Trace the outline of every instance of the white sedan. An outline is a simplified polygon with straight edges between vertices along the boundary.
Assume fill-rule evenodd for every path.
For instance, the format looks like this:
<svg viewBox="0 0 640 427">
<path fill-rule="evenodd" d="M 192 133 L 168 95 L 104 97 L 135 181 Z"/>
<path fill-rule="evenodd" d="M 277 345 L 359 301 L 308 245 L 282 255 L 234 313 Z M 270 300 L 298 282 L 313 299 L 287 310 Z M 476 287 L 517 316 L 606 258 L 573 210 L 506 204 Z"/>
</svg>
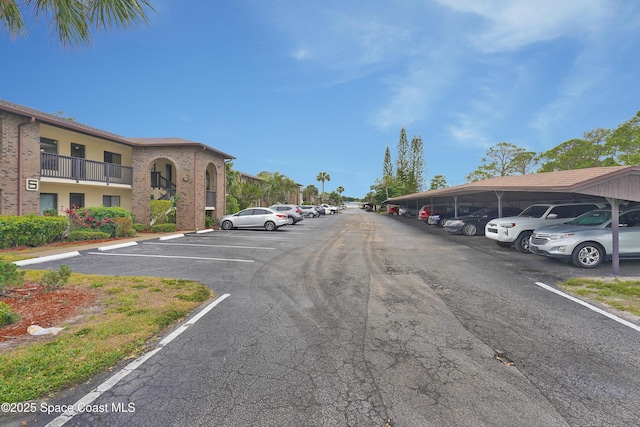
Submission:
<svg viewBox="0 0 640 427">
<path fill-rule="evenodd" d="M 286 214 L 274 211 L 268 208 L 258 207 L 252 207 L 240 211 L 234 214 L 223 216 L 220 220 L 220 225 L 223 230 L 229 230 L 237 228 L 263 228 L 268 231 L 274 231 L 280 227 L 288 224 L 288 218 Z"/>
</svg>

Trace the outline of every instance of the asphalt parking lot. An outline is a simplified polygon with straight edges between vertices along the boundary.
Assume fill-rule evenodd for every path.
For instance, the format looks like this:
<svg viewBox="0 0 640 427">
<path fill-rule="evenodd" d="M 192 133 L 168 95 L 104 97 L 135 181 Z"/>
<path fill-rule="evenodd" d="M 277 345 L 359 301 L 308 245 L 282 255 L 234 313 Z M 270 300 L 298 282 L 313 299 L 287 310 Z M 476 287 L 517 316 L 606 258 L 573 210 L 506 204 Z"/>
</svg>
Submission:
<svg viewBox="0 0 640 427">
<path fill-rule="evenodd" d="M 637 332 L 540 287 L 537 282 L 549 284 L 577 275 L 609 275 L 610 264 L 588 271 L 541 257 L 500 248 L 484 237 L 454 236 L 417 220 L 369 213 L 353 208 L 338 215 L 310 219 L 274 232 L 243 230 L 190 233 L 138 242 L 134 245 L 80 250 L 78 256 L 29 266 L 36 269 L 55 269 L 66 263 L 75 272 L 109 275 L 141 275 L 198 280 L 226 299 L 209 312 L 205 308 L 164 337 L 162 349 L 118 384 L 112 379 L 95 403 L 106 403 L 123 400 L 136 403 L 136 414 L 77 414 L 68 425 L 178 425 L 186 420 L 204 425 L 273 425 L 284 419 L 286 425 L 345 425 L 383 425 L 386 419 L 397 425 L 424 425 L 419 421 L 430 420 L 439 425 L 460 425 L 481 413 L 487 425 L 627 425 L 638 417 L 637 368 Z M 56 402 L 74 403 L 102 384 L 97 380 L 62 395 Z M 498 349 L 506 353 L 513 365 L 498 363 L 493 354 Z M 622 272 L 636 274 L 640 262 L 622 263 Z M 616 404 L 616 415 L 607 410 Z"/>
<path fill-rule="evenodd" d="M 318 218 L 308 218 L 295 225 L 288 225 L 271 232 L 263 230 L 212 230 L 196 233 L 178 233 L 160 238 L 123 244 L 107 244 L 95 248 L 69 252 L 55 255 L 53 260 L 26 265 L 22 268 L 55 270 L 62 264 L 66 264 L 75 272 L 88 274 L 134 276 L 151 276 L 197 280 L 207 285 L 219 294 L 230 291 L 236 288 L 229 283 L 244 283 L 262 266 L 272 260 L 287 255 L 289 251 L 304 250 L 314 250 L 312 244 L 314 237 L 321 233 L 328 222 L 337 220 L 338 216 L 322 216 Z"/>
<path fill-rule="evenodd" d="M 250 273 L 275 257 L 284 256 L 291 250 L 314 250 L 313 240 L 322 232 L 327 223 L 336 219 L 330 215 L 317 218 L 307 218 L 299 224 L 286 226 L 272 232 L 261 230 L 212 230 L 203 232 L 170 235 L 157 239 L 145 240 L 125 246 L 107 244 L 98 248 L 79 251 L 80 256 L 36 264 L 26 267 L 36 269 L 55 269 L 61 263 L 69 265 L 73 271 L 94 274 L 114 274 L 114 267 L 119 275 L 148 275 L 161 277 L 188 278 L 212 285 L 221 283 L 220 278 L 235 279 L 243 272 Z M 574 277 L 612 277 L 612 262 L 606 262 L 594 269 L 584 269 L 556 260 L 530 254 L 521 254 L 513 248 L 502 248 L 483 236 L 466 236 L 449 233 L 439 227 L 428 225 L 415 217 L 407 218 L 402 216 L 386 215 L 389 221 L 406 225 L 417 232 L 439 237 L 495 256 L 496 264 L 490 268 L 504 268 L 507 274 L 540 275 L 539 280 L 559 281 Z M 622 260 L 620 264 L 620 278 L 640 278 L 640 260 Z M 341 214 L 361 213 L 371 215 L 358 209 L 348 209 Z M 424 251 L 425 256 L 439 247 L 416 248 Z M 210 263 L 216 263 L 216 275 L 209 274 Z M 398 245 L 402 245 L 400 237 Z"/>
</svg>

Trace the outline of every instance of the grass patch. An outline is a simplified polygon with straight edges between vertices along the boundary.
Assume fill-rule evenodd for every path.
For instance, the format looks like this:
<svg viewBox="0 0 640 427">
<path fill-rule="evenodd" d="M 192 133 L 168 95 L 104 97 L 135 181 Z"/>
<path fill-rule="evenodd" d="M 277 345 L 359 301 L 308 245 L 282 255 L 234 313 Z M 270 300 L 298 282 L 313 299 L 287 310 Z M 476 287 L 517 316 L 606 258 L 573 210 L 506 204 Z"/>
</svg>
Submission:
<svg viewBox="0 0 640 427">
<path fill-rule="evenodd" d="M 96 374 L 127 358 L 135 358 L 147 350 L 147 342 L 174 322 L 183 318 L 209 298 L 213 296 L 207 287 L 197 282 L 186 281 L 164 283 L 165 279 L 149 277 L 142 278 L 97 276 L 73 273 L 67 286 L 75 286 L 98 289 L 101 296 L 102 312 L 86 316 L 81 320 L 67 327 L 57 336 L 49 338 L 48 342 L 37 341 L 20 347 L 4 350 L 0 355 L 0 402 L 21 402 L 46 397 L 63 388 L 72 386 L 87 380 Z M 28 270 L 26 279 L 37 281 L 45 272 Z"/>
<path fill-rule="evenodd" d="M 560 284 L 560 287 L 568 293 L 605 304 L 618 310 L 627 312 L 640 317 L 640 281 L 623 281 L 618 279 L 608 280 L 581 278 L 572 278 Z"/>
</svg>

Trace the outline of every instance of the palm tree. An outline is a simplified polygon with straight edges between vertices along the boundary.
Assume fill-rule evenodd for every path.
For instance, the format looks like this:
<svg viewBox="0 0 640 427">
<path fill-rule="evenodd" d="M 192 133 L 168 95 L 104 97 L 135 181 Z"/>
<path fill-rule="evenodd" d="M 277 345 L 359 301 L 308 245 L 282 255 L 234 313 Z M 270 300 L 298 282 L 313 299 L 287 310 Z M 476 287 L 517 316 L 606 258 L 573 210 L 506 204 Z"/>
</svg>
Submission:
<svg viewBox="0 0 640 427">
<path fill-rule="evenodd" d="M 304 199 L 307 201 L 311 201 L 311 199 L 315 196 L 317 196 L 319 192 L 318 188 L 315 185 L 311 184 L 304 188 L 303 193 Z"/>
<path fill-rule="evenodd" d="M 121 0 L 117 1 L 109 0 L 65 0 L 31 1 L 1 0 L 0 5 L 0 26 L 5 26 L 11 36 L 18 36 L 26 33 L 25 24 L 23 18 L 23 11 L 37 17 L 43 16 L 51 18 L 52 26 L 62 45 L 67 46 L 91 45 L 91 30 L 107 30 L 114 27 L 126 29 L 136 24 L 149 22 L 145 10 L 147 8 L 153 11 L 149 0 Z"/>
<path fill-rule="evenodd" d="M 319 173 L 316 178 L 316 180 L 322 182 L 322 191 L 321 196 L 325 195 L 324 194 L 324 185 L 325 181 L 330 181 L 330 175 L 326 172 L 319 172 Z"/>
<path fill-rule="evenodd" d="M 345 191 L 344 187 L 340 186 L 338 186 L 335 191 L 339 194 L 339 199 L 340 205 L 342 202 L 342 198 L 341 194 Z"/>
</svg>

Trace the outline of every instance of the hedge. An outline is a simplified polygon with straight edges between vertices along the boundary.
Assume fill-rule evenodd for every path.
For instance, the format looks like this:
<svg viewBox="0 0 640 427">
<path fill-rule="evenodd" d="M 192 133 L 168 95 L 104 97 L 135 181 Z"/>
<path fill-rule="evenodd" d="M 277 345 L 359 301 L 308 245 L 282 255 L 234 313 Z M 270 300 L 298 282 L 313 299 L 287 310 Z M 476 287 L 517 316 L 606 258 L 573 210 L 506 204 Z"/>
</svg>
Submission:
<svg viewBox="0 0 640 427">
<path fill-rule="evenodd" d="M 68 241 L 77 241 L 98 240 L 105 240 L 110 238 L 109 234 L 104 232 L 92 230 L 76 230 L 70 232 L 67 238 Z"/>
<path fill-rule="evenodd" d="M 47 244 L 63 238 L 67 230 L 69 224 L 67 218 L 63 217 L 41 216 L 32 214 L 23 216 L 0 216 L 0 249 L 21 246 L 39 246 Z"/>
</svg>

